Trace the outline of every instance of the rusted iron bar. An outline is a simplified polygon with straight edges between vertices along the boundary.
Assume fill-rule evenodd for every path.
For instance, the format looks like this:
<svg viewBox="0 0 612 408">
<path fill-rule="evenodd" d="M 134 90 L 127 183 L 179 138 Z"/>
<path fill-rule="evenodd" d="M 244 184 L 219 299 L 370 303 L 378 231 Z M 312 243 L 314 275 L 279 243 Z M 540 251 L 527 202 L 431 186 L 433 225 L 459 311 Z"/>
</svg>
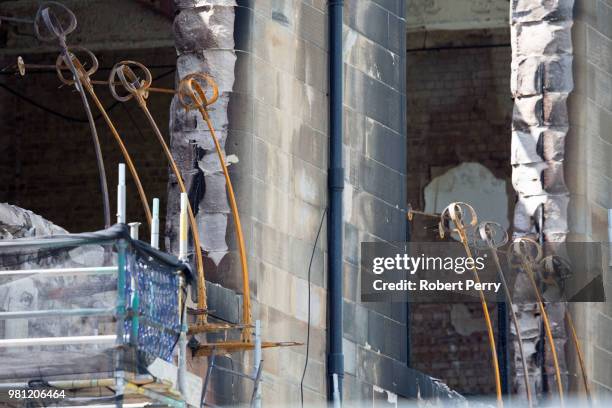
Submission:
<svg viewBox="0 0 612 408">
<path fill-rule="evenodd" d="M 440 226 L 458 234 L 461 242 L 468 257 L 473 258 L 469 243 L 467 232 L 467 228 L 475 228 L 478 223 L 477 215 L 474 209 L 468 204 L 461 202 L 453 202 L 441 214 Z M 503 406 L 501 376 L 496 348 L 495 338 L 493 327 L 485 297 L 483 291 L 479 289 L 479 295 L 487 329 L 489 344 L 494 372 L 497 402 L 499 408 Z M 480 284 L 480 277 L 475 267 L 471 267 L 476 282 Z"/>
</svg>

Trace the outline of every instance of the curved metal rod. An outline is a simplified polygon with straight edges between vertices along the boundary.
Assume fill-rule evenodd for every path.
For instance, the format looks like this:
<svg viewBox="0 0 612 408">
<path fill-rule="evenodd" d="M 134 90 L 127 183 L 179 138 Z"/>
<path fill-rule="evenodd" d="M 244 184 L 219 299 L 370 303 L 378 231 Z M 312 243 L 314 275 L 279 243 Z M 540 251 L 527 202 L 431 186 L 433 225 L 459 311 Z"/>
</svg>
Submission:
<svg viewBox="0 0 612 408">
<path fill-rule="evenodd" d="M 186 110 L 197 108 L 208 127 L 210 131 L 226 182 L 230 204 L 235 226 L 241 264 L 243 285 L 243 324 L 247 326 L 243 330 L 243 341 L 250 341 L 250 331 L 251 319 L 250 298 L 249 275 L 246 250 L 242 228 L 235 195 L 223 152 L 217 137 L 209 115 L 207 109 L 208 106 L 216 101 L 218 97 L 218 87 L 211 77 L 200 73 L 190 74 L 180 81 L 179 88 L 179 100 Z M 205 81 L 212 91 L 210 98 L 207 96 L 198 79 Z"/>
<path fill-rule="evenodd" d="M 115 65 L 111 71 L 108 82 L 111 93 L 118 100 L 122 102 L 126 102 L 134 98 L 147 118 L 161 146 L 175 176 L 180 189 L 182 193 L 188 193 L 180 171 L 165 140 L 161 132 L 147 106 L 146 99 L 148 95 L 147 86 L 150 86 L 152 79 L 150 71 L 142 64 L 134 61 L 121 61 Z M 196 259 L 196 264 L 198 272 L 198 297 L 197 302 L 199 310 L 203 311 L 207 310 L 207 305 L 203 258 L 198 228 L 194 213 L 190 202 L 188 204 L 188 213 L 191 231 L 194 243 Z M 144 72 L 146 80 L 140 80 L 130 67 L 130 65 L 137 67 Z M 120 83 L 129 94 L 123 95 L 119 95 L 116 89 L 116 83 Z M 205 323 L 207 319 L 206 314 L 199 314 L 197 319 L 199 323 Z"/>
<path fill-rule="evenodd" d="M 75 30 L 77 25 L 75 14 L 62 4 L 55 2 L 42 3 L 38 10 L 34 22 L 34 29 L 37 36 L 41 41 L 50 41 L 57 40 L 61 49 L 60 58 L 62 58 L 73 76 L 75 87 L 80 95 L 89 124 L 93 142 L 99 175 L 99 183 L 103 198 L 104 220 L 106 229 L 110 227 L 111 223 L 109 197 L 107 179 L 98 134 L 89 103 L 78 72 L 70 56 L 66 42 L 66 36 Z M 52 6 L 58 8 L 67 14 L 69 21 L 68 27 L 63 28 L 58 17 L 51 11 Z M 40 26 L 42 22 L 50 34 L 44 35 Z"/>
<path fill-rule="evenodd" d="M 550 345 L 556 376 L 556 380 L 558 389 L 560 406 L 564 408 L 564 393 L 559 362 L 548 314 L 545 307 L 539 290 L 535 278 L 531 265 L 532 262 L 538 262 L 542 257 L 542 248 L 535 240 L 525 237 L 521 237 L 514 240 L 509 249 L 509 260 L 514 255 L 519 257 L 522 265 L 528 276 L 531 285 L 534 291 L 539 309 L 541 313 L 547 339 Z"/>
<path fill-rule="evenodd" d="M 458 234 L 461 242 L 468 257 L 473 258 L 467 234 L 467 227 L 476 227 L 478 221 L 475 210 L 468 204 L 461 202 L 453 202 L 441 214 L 440 226 Z M 479 296 L 487 329 L 489 344 L 494 372 L 497 402 L 498 407 L 503 406 L 501 376 L 496 347 L 494 331 L 487 304 L 483 291 L 479 289 Z M 471 267 L 476 282 L 480 284 L 480 277 L 475 267 Z M 469 222 L 467 226 L 465 220 L 464 208 L 469 214 Z"/>
<path fill-rule="evenodd" d="M 143 210 L 149 227 L 151 226 L 152 216 L 147 197 L 140 178 L 130 154 L 125 145 L 114 124 L 110 118 L 104 106 L 98 97 L 92 85 L 93 82 L 90 77 L 95 73 L 98 67 L 98 61 L 94 54 L 90 51 L 82 47 L 70 47 L 69 50 L 72 61 L 77 70 L 82 84 L 94 102 L 105 121 L 115 140 L 120 149 L 136 185 Z M 63 73 L 65 66 L 62 64 L 63 60 L 61 56 L 57 59 L 55 67 L 57 74 L 61 82 L 68 85 L 74 85 L 75 81 L 64 77 Z M 84 66 L 81 62 L 71 50 L 80 50 L 86 53 L 90 58 L 92 67 L 88 70 L 85 70 Z"/>
<path fill-rule="evenodd" d="M 0 26 L 2 21 L 5 21 L 10 23 L 21 24 L 33 24 L 34 22 L 33 20 L 9 16 L 0 16 Z"/>
<path fill-rule="evenodd" d="M 511 293 L 509 289 L 508 284 L 504 275 L 496 248 L 501 247 L 507 243 L 508 239 L 507 232 L 502 228 L 500 224 L 493 222 L 485 221 L 478 226 L 478 230 L 480 237 L 490 250 L 492 256 L 501 282 L 503 287 L 507 303 L 509 307 L 511 318 L 517 334 L 518 344 L 524 376 L 524 381 L 526 389 L 526 395 L 529 407 L 533 407 L 533 399 L 529 379 L 529 374 L 522 336 L 518 319 L 515 311 Z M 501 230 L 502 240 L 495 239 Z"/>
<path fill-rule="evenodd" d="M 584 356 L 580 342 L 578 338 L 576 329 L 571 314 L 567 308 L 567 302 L 566 302 L 565 319 L 570 330 L 572 341 L 577 354 L 582 376 L 586 395 L 589 405 L 592 406 L 592 398 Z M 553 255 L 541 259 L 541 264 L 544 267 L 549 267 L 549 262 L 552 262 Z M 549 280 L 545 280 L 546 283 L 551 283 L 560 289 L 559 285 L 555 279 L 551 279 Z"/>
</svg>

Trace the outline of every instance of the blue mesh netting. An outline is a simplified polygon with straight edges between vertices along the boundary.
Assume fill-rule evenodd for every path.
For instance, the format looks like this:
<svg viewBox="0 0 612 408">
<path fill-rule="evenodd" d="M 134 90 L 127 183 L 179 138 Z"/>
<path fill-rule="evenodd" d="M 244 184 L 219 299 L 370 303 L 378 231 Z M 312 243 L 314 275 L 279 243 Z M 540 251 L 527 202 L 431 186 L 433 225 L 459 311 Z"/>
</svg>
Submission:
<svg viewBox="0 0 612 408">
<path fill-rule="evenodd" d="M 138 318 L 139 323 L 137 345 L 139 350 L 171 362 L 173 349 L 180 331 L 181 325 L 179 306 L 179 300 L 180 280 L 176 270 L 144 253 L 137 251 L 131 251 L 128 255 L 126 282 L 126 304 L 129 308 L 133 303 L 135 287 L 139 299 Z M 131 333 L 132 323 L 129 319 L 125 325 L 126 333 Z"/>
</svg>

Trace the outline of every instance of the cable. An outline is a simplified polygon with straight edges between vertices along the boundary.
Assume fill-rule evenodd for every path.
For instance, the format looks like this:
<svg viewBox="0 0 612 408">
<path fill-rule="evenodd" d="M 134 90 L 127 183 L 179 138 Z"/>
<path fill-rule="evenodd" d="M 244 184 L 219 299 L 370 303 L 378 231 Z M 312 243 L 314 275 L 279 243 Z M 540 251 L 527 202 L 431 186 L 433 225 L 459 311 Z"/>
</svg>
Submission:
<svg viewBox="0 0 612 408">
<path fill-rule="evenodd" d="M 51 74 L 55 76 L 57 75 L 57 71 L 54 69 L 37 69 L 28 71 L 28 76 L 33 75 L 47 74 L 47 75 Z M 18 74 L 13 70 L 8 69 L 14 69 L 17 65 L 13 63 L 6 66 L 0 70 L 0 75 L 14 76 Z M 175 65 L 165 64 L 167 65 L 151 65 L 147 67 L 150 69 L 160 69 L 164 68 L 171 69 L 175 68 Z M 107 71 L 111 71 L 114 67 L 99 67 L 97 72 Z"/>
<path fill-rule="evenodd" d="M 9 93 L 18 98 L 45 112 L 70 122 L 81 123 L 88 123 L 87 118 L 84 118 L 72 116 L 56 111 L 48 107 L 43 105 L 29 97 L 24 95 L 8 86 L 6 84 L 0 83 L 0 87 Z M 159 80 L 175 72 L 177 68 L 174 68 L 169 71 L 163 73 L 154 78 L 154 80 Z M 105 109 L 108 113 L 121 103 L 119 101 L 115 101 Z M 103 117 L 100 113 L 94 119 L 96 122 Z"/>
<path fill-rule="evenodd" d="M 308 297 L 307 326 L 306 351 L 305 362 L 301 379 L 300 384 L 300 390 L 301 404 L 302 408 L 303 408 L 304 404 L 304 381 L 307 369 L 308 363 L 309 354 L 310 334 L 311 312 L 311 273 L 312 265 L 314 258 L 316 248 L 322 228 L 325 217 L 327 213 L 327 208 L 325 208 L 321 217 L 320 225 L 319 225 L 309 263 L 307 277 L 308 275 Z"/>
<path fill-rule="evenodd" d="M 137 131 L 143 140 L 145 139 L 145 137 L 140 127 L 125 104 L 121 104 L 123 107 L 129 119 L 132 124 L 137 130 Z"/>
<path fill-rule="evenodd" d="M 87 119 L 79 118 L 70 116 L 53 110 L 16 91 L 2 83 L 0 83 L 0 88 L 5 90 L 11 94 L 40 109 L 50 114 L 58 117 L 67 121 L 82 123 L 87 123 Z"/>
</svg>

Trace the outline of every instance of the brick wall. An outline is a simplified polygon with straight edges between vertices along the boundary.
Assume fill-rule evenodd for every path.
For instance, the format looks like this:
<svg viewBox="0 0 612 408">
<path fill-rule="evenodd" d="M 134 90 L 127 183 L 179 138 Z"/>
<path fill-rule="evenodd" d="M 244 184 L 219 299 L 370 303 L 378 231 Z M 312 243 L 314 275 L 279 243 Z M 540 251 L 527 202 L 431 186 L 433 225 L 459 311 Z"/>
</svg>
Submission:
<svg viewBox="0 0 612 408">
<path fill-rule="evenodd" d="M 24 78 L 10 75 L 0 75 L 1 83 L 51 109 L 78 120 L 66 120 L 44 111 L 0 88 L 0 198 L 0 202 L 8 202 L 35 212 L 72 232 L 80 232 L 100 229 L 104 227 L 101 195 L 98 182 L 98 173 L 88 124 L 82 121 L 85 117 L 79 96 L 68 86 L 61 87 L 54 73 L 37 73 L 33 71 Z M 163 210 L 165 202 L 168 170 L 162 151 L 144 117 L 134 102 L 114 105 L 114 100 L 105 86 L 95 87 L 105 106 L 112 106 L 111 115 L 131 154 L 142 179 L 149 201 L 159 196 Z M 101 67 L 106 68 L 123 59 L 134 59 L 152 67 L 153 77 L 172 71 L 175 60 L 174 49 L 161 48 L 152 50 L 97 52 Z M 117 164 L 123 160 L 119 150 L 101 117 L 97 122 L 107 173 L 111 205 L 111 221 L 115 220 Z M 168 115 L 170 98 L 166 95 L 152 94 L 149 99 L 150 107 L 163 132 L 167 134 Z M 128 173 L 128 221 L 143 221 L 143 235 L 147 233 L 146 222 L 135 187 Z M 48 63 L 55 60 L 56 55 L 23 55 L 26 61 Z M 170 74 L 156 82 L 160 86 L 173 86 L 174 74 Z M 0 57 L 0 65 L 4 67 L 14 62 L 15 56 Z M 109 71 L 101 69 L 95 79 L 106 79 Z M 139 126 L 135 126 L 128 115 L 128 111 Z M 97 112 L 92 102 L 93 113 L 97 117 Z"/>
<path fill-rule="evenodd" d="M 408 199 L 415 209 L 424 208 L 424 188 L 435 177 L 464 162 L 478 162 L 485 166 L 497 177 L 508 180 L 509 209 L 513 207 L 514 199 L 510 181 L 510 124 L 512 105 L 509 85 L 511 56 L 508 36 L 509 32 L 501 31 L 493 34 L 483 30 L 464 32 L 416 32 L 408 34 L 407 74 L 408 118 Z M 411 367 L 440 379 L 462 394 L 494 394 L 493 375 L 487 336 L 480 304 L 456 305 L 410 304 L 410 357 Z M 412 224 L 412 240 L 437 240 L 437 222 L 417 216 Z M 492 316 L 496 320 L 495 305 L 488 305 Z M 475 325 L 476 329 L 470 334 L 468 328 Z"/>
<path fill-rule="evenodd" d="M 510 140 L 508 135 L 512 106 L 509 84 L 509 77 L 511 56 L 509 46 L 492 46 L 480 48 L 473 48 L 412 50 L 408 52 L 407 69 L 408 109 L 408 171 L 410 175 L 408 183 L 408 198 L 415 208 L 424 208 L 423 190 L 431 180 L 446 170 L 463 162 L 474 161 L 483 164 L 497 177 L 509 180 L 511 173 L 509 158 Z"/>
</svg>

